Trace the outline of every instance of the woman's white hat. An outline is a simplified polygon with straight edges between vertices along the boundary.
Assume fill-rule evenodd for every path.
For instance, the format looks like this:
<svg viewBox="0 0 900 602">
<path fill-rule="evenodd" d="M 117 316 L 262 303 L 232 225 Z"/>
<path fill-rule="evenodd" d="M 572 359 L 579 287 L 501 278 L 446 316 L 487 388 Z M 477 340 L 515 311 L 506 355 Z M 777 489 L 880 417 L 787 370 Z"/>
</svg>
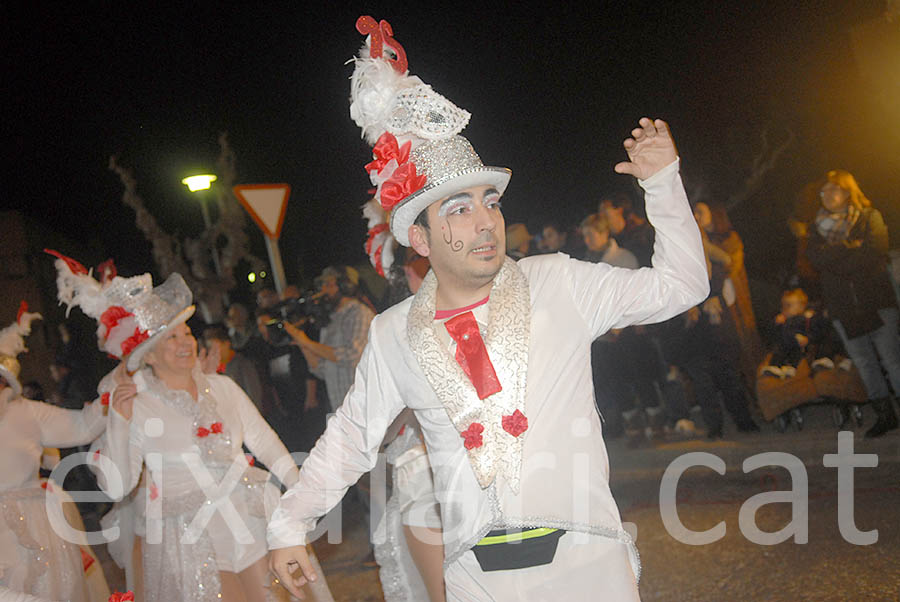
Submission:
<svg viewBox="0 0 900 602">
<path fill-rule="evenodd" d="M 134 372 L 139 368 L 144 357 L 160 339 L 160 335 L 190 318 L 195 311 L 190 290 L 180 274 L 172 273 L 163 284 L 153 288 L 150 273 L 127 278 L 116 275 L 114 267 L 103 275 L 98 282 L 82 264 L 55 251 L 46 250 L 56 257 L 58 299 L 69 307 L 80 306 L 83 312 L 98 322 L 97 336 L 100 349 L 117 358 L 125 360 L 127 371 Z"/>
</svg>

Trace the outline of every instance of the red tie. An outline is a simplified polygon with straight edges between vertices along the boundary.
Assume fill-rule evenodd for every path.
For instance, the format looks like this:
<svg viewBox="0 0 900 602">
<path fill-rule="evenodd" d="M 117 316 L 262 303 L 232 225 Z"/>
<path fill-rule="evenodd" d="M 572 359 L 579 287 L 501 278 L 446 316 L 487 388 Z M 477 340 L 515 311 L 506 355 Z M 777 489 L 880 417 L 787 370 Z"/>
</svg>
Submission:
<svg viewBox="0 0 900 602">
<path fill-rule="evenodd" d="M 474 386 L 479 399 L 484 399 L 502 389 L 489 357 L 472 311 L 468 311 L 454 317 L 446 322 L 445 326 L 452 339 L 457 343 L 456 359 Z"/>
</svg>

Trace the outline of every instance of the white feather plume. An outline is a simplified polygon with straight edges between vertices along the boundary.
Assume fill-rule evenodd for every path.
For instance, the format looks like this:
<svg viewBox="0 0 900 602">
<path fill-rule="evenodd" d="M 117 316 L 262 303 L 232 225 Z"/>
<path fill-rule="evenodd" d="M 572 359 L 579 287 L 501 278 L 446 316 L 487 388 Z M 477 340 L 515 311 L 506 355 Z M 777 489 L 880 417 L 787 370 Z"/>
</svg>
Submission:
<svg viewBox="0 0 900 602">
<path fill-rule="evenodd" d="M 79 306 L 85 314 L 97 320 L 108 306 L 108 302 L 104 299 L 102 292 L 102 285 L 94 278 L 90 272 L 88 274 L 74 273 L 62 259 L 56 259 L 55 264 L 57 272 L 58 301 L 67 305 L 66 316 L 73 307 Z"/>
<path fill-rule="evenodd" d="M 31 333 L 31 324 L 33 320 L 42 319 L 41 314 L 34 312 L 26 312 L 21 315 L 20 319 L 0 331 L 0 355 L 15 357 L 19 354 L 27 350 L 23 338 Z"/>
<path fill-rule="evenodd" d="M 357 58 L 353 59 L 354 71 L 351 77 L 351 95 L 350 116 L 362 130 L 362 135 L 370 145 L 374 146 L 380 135 L 387 130 L 386 123 L 394 108 L 397 92 L 406 88 L 411 88 L 423 83 L 418 77 L 398 73 L 389 62 L 382 58 L 370 59 L 368 46 L 363 46 Z"/>
<path fill-rule="evenodd" d="M 394 250 L 397 244 L 388 227 L 381 232 L 374 236 L 370 246 L 367 239 L 366 251 L 373 266 L 378 270 L 377 251 L 381 248 L 380 261 L 383 276 L 388 271 L 394 260 Z M 376 199 L 372 198 L 362 206 L 363 217 L 367 220 L 367 228 L 370 232 L 374 227 L 383 224 L 387 224 L 388 214 Z"/>
</svg>

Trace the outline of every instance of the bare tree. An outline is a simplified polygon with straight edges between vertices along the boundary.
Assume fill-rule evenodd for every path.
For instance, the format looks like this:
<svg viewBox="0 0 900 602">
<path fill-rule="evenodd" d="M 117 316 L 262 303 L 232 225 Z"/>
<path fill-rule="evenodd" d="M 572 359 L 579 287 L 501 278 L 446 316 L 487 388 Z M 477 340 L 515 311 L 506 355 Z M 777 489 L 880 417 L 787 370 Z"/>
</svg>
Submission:
<svg viewBox="0 0 900 602">
<path fill-rule="evenodd" d="M 209 323 L 224 320 L 227 292 L 235 286 L 234 269 L 241 260 L 247 260 L 254 270 L 265 269 L 262 261 L 250 253 L 248 237 L 245 230 L 247 223 L 246 215 L 233 195 L 232 190 L 236 177 L 235 156 L 228 142 L 226 133 L 219 135 L 220 154 L 217 163 L 219 178 L 215 190 L 216 214 L 209 227 L 204 229 L 197 238 L 186 238 L 182 241 L 164 230 L 146 208 L 143 200 L 137 191 L 137 182 L 130 170 L 119 165 L 115 156 L 110 158 L 109 169 L 118 175 L 124 187 L 122 202 L 134 210 L 137 227 L 151 243 L 153 258 L 161 277 L 166 278 L 173 272 L 179 272 L 193 292 L 205 321 Z M 220 276 L 216 271 L 213 261 L 213 252 L 218 253 Z"/>
<path fill-rule="evenodd" d="M 776 144 L 771 141 L 768 127 L 761 131 L 761 144 L 754 156 L 750 170 L 741 187 L 731 195 L 726 204 L 726 208 L 729 212 L 744 202 L 759 190 L 767 173 L 776 166 L 780 157 L 796 141 L 796 136 L 792 130 L 788 129 L 785 138 Z"/>
</svg>

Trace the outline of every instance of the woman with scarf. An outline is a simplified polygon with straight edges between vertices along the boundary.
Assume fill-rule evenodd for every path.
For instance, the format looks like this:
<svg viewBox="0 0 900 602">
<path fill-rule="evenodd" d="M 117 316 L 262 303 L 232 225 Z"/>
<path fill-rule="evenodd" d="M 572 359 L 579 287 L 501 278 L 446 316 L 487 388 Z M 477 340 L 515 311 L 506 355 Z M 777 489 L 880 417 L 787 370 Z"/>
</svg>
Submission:
<svg viewBox="0 0 900 602">
<path fill-rule="evenodd" d="M 831 170 L 820 190 L 821 206 L 810 229 L 807 256 L 820 273 L 823 301 L 848 353 L 858 369 L 870 400 L 877 414 L 877 423 L 865 433 L 869 437 L 877 437 L 898 427 L 898 420 L 892 404 L 891 387 L 895 395 L 900 393 L 900 336 L 898 330 L 900 315 L 887 270 L 889 244 L 887 228 L 881 214 L 862 193 L 854 177 L 845 170 Z"/>
</svg>

